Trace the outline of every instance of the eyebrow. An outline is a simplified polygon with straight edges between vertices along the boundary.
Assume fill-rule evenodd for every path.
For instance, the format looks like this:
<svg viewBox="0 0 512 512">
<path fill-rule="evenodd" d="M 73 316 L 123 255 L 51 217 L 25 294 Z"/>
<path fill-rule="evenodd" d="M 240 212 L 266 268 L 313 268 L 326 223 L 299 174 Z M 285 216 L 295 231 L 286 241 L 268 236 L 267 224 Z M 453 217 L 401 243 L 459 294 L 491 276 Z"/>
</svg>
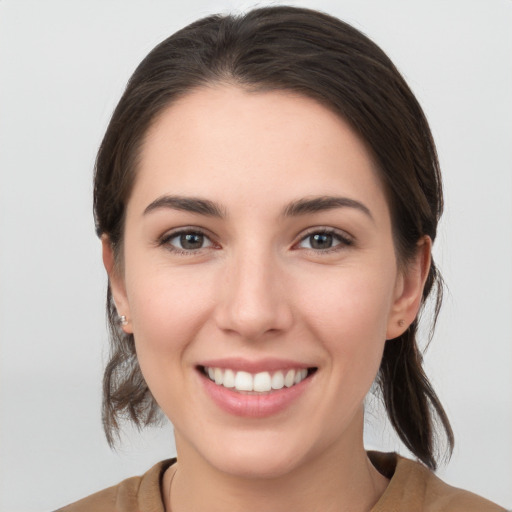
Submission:
<svg viewBox="0 0 512 512">
<path fill-rule="evenodd" d="M 282 213 L 283 217 L 292 217 L 340 208 L 353 208 L 362 212 L 368 216 L 371 220 L 374 220 L 369 208 L 359 201 L 347 197 L 329 196 L 318 196 L 320 197 L 303 198 L 288 204 L 284 209 Z M 161 208 L 179 210 L 222 219 L 227 216 L 224 208 L 220 205 L 210 200 L 200 198 L 192 197 L 169 195 L 165 195 L 156 199 L 145 208 L 144 215 Z"/>
<path fill-rule="evenodd" d="M 353 208 L 362 212 L 368 216 L 373 221 L 375 221 L 368 207 L 356 200 L 347 197 L 329 196 L 321 196 L 319 197 L 305 198 L 292 202 L 285 207 L 283 214 L 286 217 L 298 216 L 310 213 L 314 213 L 339 208 Z"/>
<path fill-rule="evenodd" d="M 179 196 L 166 195 L 158 198 L 147 206 L 144 211 L 144 215 L 156 210 L 163 208 L 185 211 L 210 217 L 223 218 L 226 216 L 222 208 L 216 203 L 212 201 L 200 198 Z"/>
</svg>

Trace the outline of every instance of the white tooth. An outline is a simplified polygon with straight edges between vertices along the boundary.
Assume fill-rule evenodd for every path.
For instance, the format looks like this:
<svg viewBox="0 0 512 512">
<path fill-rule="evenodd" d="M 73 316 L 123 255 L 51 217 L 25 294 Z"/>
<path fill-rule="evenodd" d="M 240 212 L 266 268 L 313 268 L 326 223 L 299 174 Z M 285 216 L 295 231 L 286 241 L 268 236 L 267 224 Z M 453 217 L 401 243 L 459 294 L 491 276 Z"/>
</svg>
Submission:
<svg viewBox="0 0 512 512">
<path fill-rule="evenodd" d="M 223 386 L 227 388 L 231 388 L 235 387 L 235 375 L 233 371 L 234 370 L 227 369 L 224 373 Z"/>
<path fill-rule="evenodd" d="M 207 368 L 208 375 L 211 380 L 215 380 L 215 376 L 214 369 L 210 367 Z"/>
<path fill-rule="evenodd" d="M 271 385 L 272 389 L 276 390 L 281 389 L 283 388 L 285 383 L 285 379 L 282 371 L 277 371 L 272 377 L 271 381 Z"/>
<path fill-rule="evenodd" d="M 290 387 L 294 384 L 295 374 L 295 370 L 291 369 L 290 371 L 289 369 L 284 379 L 284 384 L 286 387 Z"/>
<path fill-rule="evenodd" d="M 271 391 L 271 378 L 269 372 L 260 372 L 254 376 L 254 380 L 253 387 L 254 391 L 260 392 Z"/>
<path fill-rule="evenodd" d="M 235 383 L 235 388 L 240 391 L 253 391 L 253 378 L 251 374 L 243 371 L 236 372 Z"/>
<path fill-rule="evenodd" d="M 294 384 L 297 384 L 301 382 L 302 378 L 302 374 L 301 370 L 298 370 L 295 375 L 294 382 Z"/>
<path fill-rule="evenodd" d="M 301 371 L 301 375 L 302 379 L 300 380 L 304 380 L 307 377 L 308 371 L 307 369 L 302 369 Z"/>
<path fill-rule="evenodd" d="M 218 385 L 222 385 L 223 381 L 223 371 L 219 368 L 215 368 L 214 373 L 215 383 Z"/>
</svg>

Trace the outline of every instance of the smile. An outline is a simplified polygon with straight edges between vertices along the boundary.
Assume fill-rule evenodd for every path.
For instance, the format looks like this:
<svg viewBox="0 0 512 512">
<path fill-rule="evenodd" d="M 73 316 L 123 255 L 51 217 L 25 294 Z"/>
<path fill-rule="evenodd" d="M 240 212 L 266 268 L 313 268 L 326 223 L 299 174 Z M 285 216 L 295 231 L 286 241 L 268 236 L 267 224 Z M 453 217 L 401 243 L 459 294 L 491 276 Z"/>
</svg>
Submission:
<svg viewBox="0 0 512 512">
<path fill-rule="evenodd" d="M 245 371 L 238 371 L 215 367 L 205 367 L 201 367 L 205 375 L 218 386 L 222 386 L 226 388 L 241 392 L 252 393 L 266 393 L 285 388 L 290 388 L 302 382 L 314 369 L 299 368 L 295 369 L 279 370 L 272 372 L 264 371 L 253 374 Z"/>
<path fill-rule="evenodd" d="M 300 397 L 308 395 L 308 389 L 313 389 L 318 367 L 305 365 L 296 361 L 270 358 L 262 360 L 250 360 L 233 357 L 234 358 L 205 361 L 196 367 L 199 380 L 207 397 L 222 410 L 232 415 L 249 419 L 264 418 L 284 413 L 293 404 L 300 402 Z"/>
</svg>

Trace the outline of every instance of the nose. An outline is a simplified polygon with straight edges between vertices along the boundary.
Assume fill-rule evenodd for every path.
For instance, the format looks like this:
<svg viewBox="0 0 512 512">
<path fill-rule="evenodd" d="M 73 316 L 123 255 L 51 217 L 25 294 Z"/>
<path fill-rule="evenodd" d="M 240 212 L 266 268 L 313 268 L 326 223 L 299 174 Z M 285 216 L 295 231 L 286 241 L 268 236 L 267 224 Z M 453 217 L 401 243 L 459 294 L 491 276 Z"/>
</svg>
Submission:
<svg viewBox="0 0 512 512">
<path fill-rule="evenodd" d="M 235 333 L 242 338 L 249 341 L 256 341 L 272 334 L 276 335 L 289 329 L 293 321 L 289 289 L 286 285 L 286 274 L 274 257 L 261 251 L 256 252 L 252 251 L 250 255 L 244 252 L 234 255 L 226 266 L 223 281 L 220 285 L 218 299 L 215 316 L 218 327 L 226 332 Z"/>
</svg>

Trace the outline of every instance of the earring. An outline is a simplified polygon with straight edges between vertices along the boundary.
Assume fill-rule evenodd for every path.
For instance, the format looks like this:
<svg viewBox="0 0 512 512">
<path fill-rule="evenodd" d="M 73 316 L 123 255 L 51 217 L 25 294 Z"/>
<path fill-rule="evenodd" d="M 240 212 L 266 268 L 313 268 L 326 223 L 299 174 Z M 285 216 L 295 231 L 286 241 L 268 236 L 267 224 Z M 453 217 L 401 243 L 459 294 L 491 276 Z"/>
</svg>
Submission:
<svg viewBox="0 0 512 512">
<path fill-rule="evenodd" d="M 398 322 L 398 324 L 401 328 L 402 327 L 405 325 L 405 321 L 402 319 L 401 318 Z"/>
<path fill-rule="evenodd" d="M 126 326 L 128 323 L 127 319 L 125 315 L 121 315 L 119 318 L 119 320 L 121 324 L 121 325 Z"/>
</svg>

